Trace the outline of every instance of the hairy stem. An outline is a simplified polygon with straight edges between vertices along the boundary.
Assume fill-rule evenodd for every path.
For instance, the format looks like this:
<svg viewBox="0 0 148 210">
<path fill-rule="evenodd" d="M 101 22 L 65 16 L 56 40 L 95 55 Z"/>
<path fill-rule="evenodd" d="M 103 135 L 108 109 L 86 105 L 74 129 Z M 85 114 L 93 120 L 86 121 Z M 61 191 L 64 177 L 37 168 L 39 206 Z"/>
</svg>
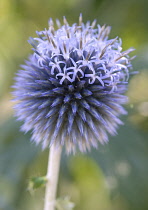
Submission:
<svg viewBox="0 0 148 210">
<path fill-rule="evenodd" d="M 50 149 L 48 164 L 47 173 L 47 179 L 45 195 L 44 208 L 44 210 L 54 210 L 55 208 L 56 195 L 58 179 L 60 163 L 62 147 L 55 147 L 55 145 L 52 145 Z"/>
</svg>

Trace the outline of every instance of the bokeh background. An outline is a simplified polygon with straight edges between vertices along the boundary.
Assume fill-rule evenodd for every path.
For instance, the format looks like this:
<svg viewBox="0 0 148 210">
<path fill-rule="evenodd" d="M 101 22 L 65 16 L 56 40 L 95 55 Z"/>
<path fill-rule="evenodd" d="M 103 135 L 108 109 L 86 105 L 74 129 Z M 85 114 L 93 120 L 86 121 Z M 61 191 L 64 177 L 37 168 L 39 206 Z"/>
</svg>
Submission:
<svg viewBox="0 0 148 210">
<path fill-rule="evenodd" d="M 137 50 L 133 53 L 138 56 L 133 62 L 134 69 L 140 73 L 131 78 L 127 94 L 130 98 L 130 102 L 126 107 L 129 113 L 123 120 L 126 124 L 120 128 L 116 137 L 110 137 L 110 141 L 108 145 L 104 146 L 100 146 L 98 150 L 94 150 L 86 155 L 80 154 L 68 157 L 63 153 L 61 164 L 60 178 L 58 189 L 58 197 L 70 196 L 72 202 L 76 203 L 75 210 L 148 210 L 148 0 L 59 0 L 0 0 L 0 210 L 43 210 L 44 188 L 39 189 L 32 193 L 27 190 L 29 179 L 34 176 L 42 176 L 46 174 L 46 170 L 48 151 L 42 152 L 41 148 L 36 146 L 30 142 L 30 134 L 25 135 L 19 131 L 20 124 L 15 120 L 13 116 L 11 97 L 10 91 L 12 91 L 10 87 L 13 83 L 14 74 L 23 62 L 31 52 L 31 48 L 27 41 L 30 36 L 36 36 L 35 31 L 47 28 L 47 22 L 50 17 L 61 20 L 65 15 L 70 23 L 76 22 L 80 13 L 82 13 L 84 22 L 90 20 L 97 19 L 99 24 L 105 24 L 113 26 L 110 38 L 118 36 L 122 38 L 123 42 L 123 51 L 132 46 Z M 70 209 L 65 207 L 63 210 Z"/>
</svg>

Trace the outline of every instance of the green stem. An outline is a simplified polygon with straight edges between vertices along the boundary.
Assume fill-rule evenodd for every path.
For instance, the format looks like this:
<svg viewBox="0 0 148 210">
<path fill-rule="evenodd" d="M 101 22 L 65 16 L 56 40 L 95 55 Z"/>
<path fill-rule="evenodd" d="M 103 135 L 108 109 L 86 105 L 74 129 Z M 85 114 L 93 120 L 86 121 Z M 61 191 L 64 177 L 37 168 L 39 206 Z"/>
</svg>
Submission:
<svg viewBox="0 0 148 210">
<path fill-rule="evenodd" d="M 44 210 L 54 210 L 55 208 L 56 195 L 58 180 L 59 173 L 60 163 L 62 148 L 61 146 L 57 147 L 54 145 L 52 145 L 50 149 L 48 164 L 47 173 L 47 179 L 45 195 L 44 208 Z"/>
</svg>

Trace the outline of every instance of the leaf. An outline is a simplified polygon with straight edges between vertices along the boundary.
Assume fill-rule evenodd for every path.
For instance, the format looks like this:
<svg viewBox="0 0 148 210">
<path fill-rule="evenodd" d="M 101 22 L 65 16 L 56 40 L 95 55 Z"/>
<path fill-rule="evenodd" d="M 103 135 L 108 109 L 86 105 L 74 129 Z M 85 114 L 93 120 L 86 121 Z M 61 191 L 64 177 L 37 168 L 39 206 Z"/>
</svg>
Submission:
<svg viewBox="0 0 148 210">
<path fill-rule="evenodd" d="M 75 205 L 72 201 L 71 203 L 69 196 L 64 197 L 66 198 L 61 198 L 57 199 L 56 204 L 56 206 L 57 210 L 70 210 L 74 209 Z"/>
<path fill-rule="evenodd" d="M 47 181 L 47 180 L 46 176 L 41 176 L 43 177 L 32 177 L 29 182 L 28 186 L 28 190 L 31 192 L 36 189 L 41 188 L 39 187 L 44 187 Z"/>
</svg>

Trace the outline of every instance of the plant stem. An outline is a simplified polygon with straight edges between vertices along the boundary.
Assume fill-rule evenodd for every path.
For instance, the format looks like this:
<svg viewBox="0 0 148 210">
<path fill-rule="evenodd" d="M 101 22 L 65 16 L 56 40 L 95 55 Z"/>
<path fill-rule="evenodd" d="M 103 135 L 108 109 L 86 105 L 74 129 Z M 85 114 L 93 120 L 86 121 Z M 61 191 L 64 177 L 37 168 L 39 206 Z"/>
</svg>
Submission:
<svg viewBox="0 0 148 210">
<path fill-rule="evenodd" d="M 56 195 L 58 179 L 60 163 L 62 147 L 57 147 L 53 144 L 50 148 L 49 158 L 48 163 L 47 174 L 46 178 L 47 177 L 46 189 L 45 193 L 44 210 L 54 210 L 55 208 Z"/>
</svg>

